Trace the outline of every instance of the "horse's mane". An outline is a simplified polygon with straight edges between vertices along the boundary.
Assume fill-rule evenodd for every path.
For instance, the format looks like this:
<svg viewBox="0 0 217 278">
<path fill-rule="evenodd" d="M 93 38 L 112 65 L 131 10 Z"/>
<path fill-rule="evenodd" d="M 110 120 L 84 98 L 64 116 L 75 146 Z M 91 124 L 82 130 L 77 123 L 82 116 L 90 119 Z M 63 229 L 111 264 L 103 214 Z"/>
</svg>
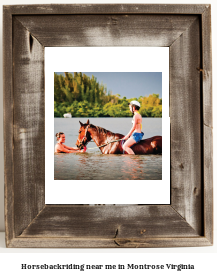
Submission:
<svg viewBox="0 0 217 278">
<path fill-rule="evenodd" d="M 90 128 L 95 128 L 99 133 L 103 133 L 107 135 L 115 136 L 116 134 L 108 130 L 107 130 L 104 128 L 90 124 Z"/>
</svg>

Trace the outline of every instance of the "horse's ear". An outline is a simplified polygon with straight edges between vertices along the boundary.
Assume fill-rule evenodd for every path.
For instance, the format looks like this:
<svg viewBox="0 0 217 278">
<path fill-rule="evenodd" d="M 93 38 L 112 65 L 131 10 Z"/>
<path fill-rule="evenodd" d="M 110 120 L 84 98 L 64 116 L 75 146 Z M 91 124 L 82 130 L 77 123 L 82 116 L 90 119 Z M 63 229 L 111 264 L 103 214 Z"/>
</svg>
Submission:
<svg viewBox="0 0 217 278">
<path fill-rule="evenodd" d="M 80 125 L 83 126 L 83 122 L 82 124 L 79 120 Z"/>
<path fill-rule="evenodd" d="M 87 121 L 87 125 L 89 125 L 89 118 Z"/>
</svg>

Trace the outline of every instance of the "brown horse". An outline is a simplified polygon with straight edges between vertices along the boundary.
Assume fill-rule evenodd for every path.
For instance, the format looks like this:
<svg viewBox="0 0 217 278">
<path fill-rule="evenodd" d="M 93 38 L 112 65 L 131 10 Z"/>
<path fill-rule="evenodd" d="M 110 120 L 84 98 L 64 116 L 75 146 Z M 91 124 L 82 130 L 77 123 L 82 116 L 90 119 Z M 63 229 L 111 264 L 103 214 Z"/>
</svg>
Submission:
<svg viewBox="0 0 217 278">
<path fill-rule="evenodd" d="M 100 149 L 103 154 L 123 154 L 122 142 L 120 139 L 124 137 L 124 135 L 117 133 L 113 133 L 103 128 L 90 124 L 89 119 L 85 125 L 79 121 L 81 126 L 79 130 L 79 135 L 76 144 L 77 147 L 82 148 L 87 145 L 88 142 L 92 139 Z M 155 136 L 150 138 L 143 140 L 136 144 L 131 147 L 135 154 L 162 154 L 162 136 Z M 109 143 L 109 142 L 117 140 L 117 142 Z"/>
</svg>

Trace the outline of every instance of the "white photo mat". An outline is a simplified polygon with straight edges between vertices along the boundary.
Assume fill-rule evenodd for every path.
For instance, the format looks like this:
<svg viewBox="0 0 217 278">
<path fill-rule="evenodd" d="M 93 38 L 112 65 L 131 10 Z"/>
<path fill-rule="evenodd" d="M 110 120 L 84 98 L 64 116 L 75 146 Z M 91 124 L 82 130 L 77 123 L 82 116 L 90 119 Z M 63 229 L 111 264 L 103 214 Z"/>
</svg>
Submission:
<svg viewBox="0 0 217 278">
<path fill-rule="evenodd" d="M 170 129 L 169 106 L 169 47 L 82 47 L 46 47 L 45 50 L 45 204 L 170 204 Z M 162 72 L 162 101 L 163 105 L 162 112 L 162 180 L 135 180 L 132 184 L 132 180 L 123 180 L 113 181 L 89 180 L 88 182 L 84 180 L 54 180 L 54 147 L 53 143 L 54 129 L 54 72 Z"/>
</svg>

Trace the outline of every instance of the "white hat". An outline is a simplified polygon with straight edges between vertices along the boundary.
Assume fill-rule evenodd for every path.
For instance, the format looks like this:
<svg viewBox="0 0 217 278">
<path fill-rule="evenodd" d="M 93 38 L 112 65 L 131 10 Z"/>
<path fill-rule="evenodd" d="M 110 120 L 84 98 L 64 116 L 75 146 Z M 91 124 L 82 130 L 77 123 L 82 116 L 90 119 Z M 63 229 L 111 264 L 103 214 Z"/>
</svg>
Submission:
<svg viewBox="0 0 217 278">
<path fill-rule="evenodd" d="M 137 101 L 134 100 L 129 103 L 131 105 L 135 105 L 139 107 L 140 107 L 140 103 Z"/>
</svg>

